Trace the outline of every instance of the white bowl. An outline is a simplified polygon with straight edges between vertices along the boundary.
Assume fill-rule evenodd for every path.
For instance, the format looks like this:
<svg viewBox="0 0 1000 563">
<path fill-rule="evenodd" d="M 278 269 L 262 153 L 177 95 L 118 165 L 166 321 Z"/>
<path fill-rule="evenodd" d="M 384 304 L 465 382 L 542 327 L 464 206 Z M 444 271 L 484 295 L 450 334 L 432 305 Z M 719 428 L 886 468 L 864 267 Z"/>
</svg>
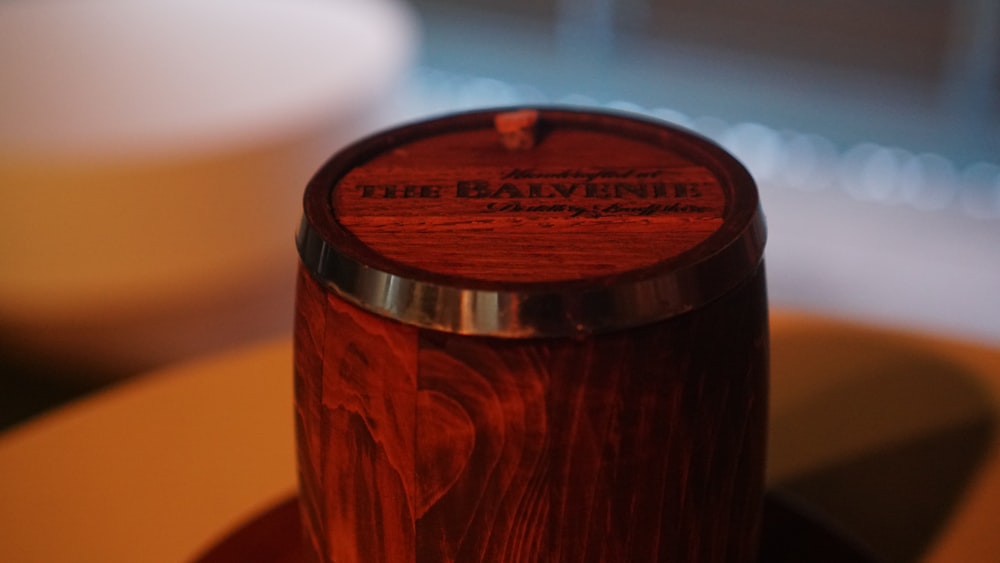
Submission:
<svg viewBox="0 0 1000 563">
<path fill-rule="evenodd" d="M 0 197 L 0 327 L 5 345 L 122 370 L 140 369 L 220 346 L 280 332 L 290 326 L 295 259 L 293 235 L 301 210 L 301 195 L 308 178 L 333 151 L 379 124 L 389 95 L 412 60 L 417 37 L 413 15 L 400 2 L 385 0 L 8 0 L 0 3 Z"/>
</svg>

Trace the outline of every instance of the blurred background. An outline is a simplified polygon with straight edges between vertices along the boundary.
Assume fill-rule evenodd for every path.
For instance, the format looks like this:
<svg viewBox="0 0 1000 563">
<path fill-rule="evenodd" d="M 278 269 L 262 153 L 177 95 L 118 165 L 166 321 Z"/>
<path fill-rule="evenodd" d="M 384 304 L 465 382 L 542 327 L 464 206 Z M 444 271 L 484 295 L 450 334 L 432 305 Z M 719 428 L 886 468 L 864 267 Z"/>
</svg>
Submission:
<svg viewBox="0 0 1000 563">
<path fill-rule="evenodd" d="M 672 121 L 718 141 L 744 162 L 759 182 L 769 226 L 767 258 L 772 305 L 998 344 L 1000 335 L 1000 3 L 989 0 L 750 0 L 399 0 L 219 0 L 169 3 L 171 18 L 155 2 L 115 0 L 0 0 L 0 49 L 7 78 L 0 99 L 0 224 L 0 341 L 0 425 L 9 426 L 63 402 L 146 370 L 201 354 L 290 334 L 294 264 L 293 236 L 304 182 L 329 154 L 351 140 L 385 126 L 451 111 L 500 105 L 545 104 L 614 109 Z M 53 24 L 71 3 L 77 11 Z"/>
</svg>

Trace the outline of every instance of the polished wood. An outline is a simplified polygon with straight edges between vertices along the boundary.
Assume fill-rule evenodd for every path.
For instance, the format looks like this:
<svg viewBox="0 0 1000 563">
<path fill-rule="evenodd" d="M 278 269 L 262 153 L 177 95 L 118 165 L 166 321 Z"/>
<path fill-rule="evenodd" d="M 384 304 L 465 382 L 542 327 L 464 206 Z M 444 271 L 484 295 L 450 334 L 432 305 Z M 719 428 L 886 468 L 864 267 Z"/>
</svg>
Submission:
<svg viewBox="0 0 1000 563">
<path fill-rule="evenodd" d="M 398 128 L 353 145 L 330 160 L 309 184 L 298 242 L 301 257 L 296 322 L 296 405 L 303 522 L 308 551 L 322 563 L 750 563 L 758 552 L 767 406 L 767 306 L 762 257 L 764 233 L 755 186 L 746 171 L 722 149 L 683 130 L 627 116 L 551 109 L 472 112 Z"/>
<path fill-rule="evenodd" d="M 317 561 L 344 563 L 562 563 L 752 562 L 756 556 L 762 495 L 767 394 L 767 317 L 763 268 L 759 270 L 731 293 L 695 312 L 633 330 L 568 339 L 502 339 L 459 335 L 412 327 L 368 313 L 325 290 L 304 268 L 299 275 L 295 371 L 300 473 L 305 537 Z"/>
<path fill-rule="evenodd" d="M 723 223 L 730 196 L 711 167 L 693 161 L 661 139 L 647 139 L 639 134 L 650 125 L 626 120 L 613 130 L 593 129 L 579 125 L 550 127 L 530 150 L 509 150 L 502 145 L 499 133 L 491 128 L 474 128 L 441 134 L 420 136 L 374 156 L 342 175 L 332 193 L 332 207 L 337 222 L 362 244 L 391 261 L 428 272 L 491 282 L 537 282 L 588 279 L 650 267 L 691 249 L 717 231 Z"/>
<path fill-rule="evenodd" d="M 876 561 L 870 550 L 839 530 L 837 526 L 798 500 L 783 494 L 771 494 L 765 497 L 761 547 L 757 560 L 762 563 L 872 563 Z M 270 563 L 304 563 L 308 560 L 301 541 L 301 524 L 298 498 L 292 497 L 281 502 L 240 526 L 197 558 L 195 563 L 245 563 L 249 561 L 258 561 Z"/>
</svg>

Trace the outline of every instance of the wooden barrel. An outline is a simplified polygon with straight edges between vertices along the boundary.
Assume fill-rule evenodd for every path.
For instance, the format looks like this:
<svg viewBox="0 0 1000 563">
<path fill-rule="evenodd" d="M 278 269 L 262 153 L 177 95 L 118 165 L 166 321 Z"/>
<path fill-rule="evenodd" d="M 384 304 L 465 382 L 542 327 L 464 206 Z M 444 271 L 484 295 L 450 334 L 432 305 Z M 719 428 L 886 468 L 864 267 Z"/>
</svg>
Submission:
<svg viewBox="0 0 1000 563">
<path fill-rule="evenodd" d="M 767 307 L 763 264 L 764 228 L 754 181 L 739 163 L 718 146 L 680 128 L 623 115 L 554 109 L 518 109 L 460 114 L 397 128 L 362 141 L 333 156 L 306 189 L 304 218 L 297 239 L 300 256 L 295 336 L 295 382 L 300 499 L 307 546 L 315 561 L 343 563 L 694 563 L 755 561 L 758 550 L 766 431 L 768 354 Z"/>
</svg>

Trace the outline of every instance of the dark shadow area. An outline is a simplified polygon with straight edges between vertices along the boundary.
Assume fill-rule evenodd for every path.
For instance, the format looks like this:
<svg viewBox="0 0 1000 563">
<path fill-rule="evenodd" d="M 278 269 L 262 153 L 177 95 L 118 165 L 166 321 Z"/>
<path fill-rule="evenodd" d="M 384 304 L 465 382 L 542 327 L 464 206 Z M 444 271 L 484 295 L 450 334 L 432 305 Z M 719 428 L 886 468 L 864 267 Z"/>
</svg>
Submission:
<svg viewBox="0 0 1000 563">
<path fill-rule="evenodd" d="M 50 358 L 30 357 L 0 342 L 0 433 L 38 415 L 103 388 L 111 381 L 121 376 L 92 368 L 84 368 L 63 364 Z"/>
<path fill-rule="evenodd" d="M 774 353 L 771 452 L 783 477 L 776 484 L 851 531 L 886 563 L 917 562 L 943 530 L 996 439 L 998 417 L 987 391 L 968 369 L 914 337 L 841 324 L 827 324 L 776 334 L 772 343 Z"/>
<path fill-rule="evenodd" d="M 764 505 L 759 563 L 880 563 L 871 550 L 854 535 L 788 492 L 780 489 L 768 492 Z"/>
<path fill-rule="evenodd" d="M 877 563 L 867 549 L 792 497 L 783 493 L 769 493 L 765 500 L 761 544 L 757 563 Z M 280 502 L 230 530 L 194 560 L 198 563 L 243 563 L 249 561 L 265 561 L 269 563 L 298 563 L 307 559 L 298 501 L 294 496 Z"/>
<path fill-rule="evenodd" d="M 782 487 L 809 501 L 810 505 L 823 512 L 847 527 L 887 563 L 917 562 L 934 540 L 951 513 L 995 433 L 993 420 L 980 420 L 885 448 L 846 462 L 799 476 L 782 483 Z"/>
</svg>

